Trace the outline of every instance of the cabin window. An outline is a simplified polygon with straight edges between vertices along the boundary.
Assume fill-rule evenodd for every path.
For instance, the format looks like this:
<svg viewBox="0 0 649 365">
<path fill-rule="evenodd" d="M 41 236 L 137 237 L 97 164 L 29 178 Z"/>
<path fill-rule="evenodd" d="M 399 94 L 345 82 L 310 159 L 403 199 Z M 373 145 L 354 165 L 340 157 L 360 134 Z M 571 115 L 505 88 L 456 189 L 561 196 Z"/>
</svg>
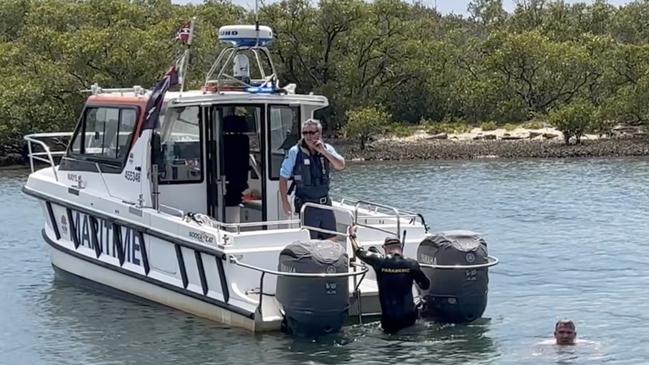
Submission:
<svg viewBox="0 0 649 365">
<path fill-rule="evenodd" d="M 313 117 L 321 122 L 323 128 L 323 132 L 326 131 L 332 132 L 335 128 L 335 125 L 332 124 L 332 116 L 331 109 L 328 105 L 326 107 L 318 109 L 313 112 Z"/>
<path fill-rule="evenodd" d="M 160 178 L 160 183 L 197 183 L 203 181 L 201 132 L 200 123 L 200 108 L 196 106 L 171 109 L 168 112 L 169 118 L 164 121 L 161 137 L 161 166 L 159 166 Z"/>
<path fill-rule="evenodd" d="M 274 180 L 279 179 L 279 173 L 282 162 L 287 151 L 299 141 L 299 130 L 300 126 L 299 117 L 299 110 L 297 107 L 281 106 L 270 106 L 270 110 L 269 114 L 270 118 L 270 141 L 269 145 L 270 151 L 270 172 L 269 176 Z"/>
<path fill-rule="evenodd" d="M 102 162 L 113 162 L 122 164 L 129 151 L 133 135 L 137 120 L 137 108 L 98 107 L 90 107 L 85 110 L 83 119 L 79 126 L 71 144 L 70 154 L 87 157 Z"/>
</svg>

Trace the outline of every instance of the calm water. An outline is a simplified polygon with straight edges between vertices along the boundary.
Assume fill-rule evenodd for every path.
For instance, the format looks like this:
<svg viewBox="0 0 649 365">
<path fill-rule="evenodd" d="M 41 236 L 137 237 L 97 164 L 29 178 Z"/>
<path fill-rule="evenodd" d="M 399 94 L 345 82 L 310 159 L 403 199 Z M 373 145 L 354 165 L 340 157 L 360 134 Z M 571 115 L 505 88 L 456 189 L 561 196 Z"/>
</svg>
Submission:
<svg viewBox="0 0 649 365">
<path fill-rule="evenodd" d="M 482 233 L 489 243 L 490 253 L 500 258 L 502 263 L 491 270 L 489 305 L 482 321 L 468 326 L 443 326 L 420 324 L 395 336 L 384 335 L 375 323 L 348 327 L 338 336 L 313 342 L 293 339 L 281 334 L 256 335 L 232 329 L 170 309 L 98 293 L 55 278 L 40 235 L 43 218 L 36 202 L 19 191 L 26 178 L 26 171 L 0 171 L 0 364 L 173 364 L 177 363 L 200 364 L 335 364 L 342 363 L 375 364 L 395 363 L 433 364 L 641 364 L 649 362 L 649 310 L 647 248 L 649 233 L 649 161 L 638 159 L 609 159 L 605 160 L 490 161 L 383 164 L 356 164 L 334 177 L 336 193 L 393 204 L 421 212 L 434 230 L 465 228 Z M 579 336 L 597 343 L 568 349 L 541 347 L 535 344 L 551 336 L 555 320 L 566 317 L 576 321 Z"/>
</svg>

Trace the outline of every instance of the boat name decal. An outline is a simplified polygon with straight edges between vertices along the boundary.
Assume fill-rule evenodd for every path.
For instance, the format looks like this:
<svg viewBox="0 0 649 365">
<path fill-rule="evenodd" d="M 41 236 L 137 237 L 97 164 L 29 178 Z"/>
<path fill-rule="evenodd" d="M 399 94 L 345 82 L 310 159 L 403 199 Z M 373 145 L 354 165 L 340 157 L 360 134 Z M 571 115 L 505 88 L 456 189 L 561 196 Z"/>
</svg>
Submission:
<svg viewBox="0 0 649 365">
<path fill-rule="evenodd" d="M 140 182 L 140 177 L 141 173 L 137 171 L 127 171 L 129 170 L 125 171 L 125 176 L 126 180 L 136 182 Z"/>
<path fill-rule="evenodd" d="M 136 230 L 126 227 L 121 227 L 122 246 L 124 254 L 124 258 L 125 262 L 129 262 L 136 265 L 141 266 L 141 246 L 140 237 Z M 97 224 L 96 228 L 98 243 L 102 253 L 117 258 L 117 246 L 113 240 L 113 229 L 112 224 L 97 218 Z M 76 232 L 80 245 L 93 249 L 92 231 L 90 227 L 91 221 L 88 215 L 77 212 L 74 218 L 75 224 Z"/>
<path fill-rule="evenodd" d="M 67 175 L 67 179 L 74 182 L 78 182 L 81 178 L 81 175 L 79 175 L 72 173 L 68 173 Z"/>
<path fill-rule="evenodd" d="M 201 232 L 189 231 L 189 237 L 203 243 L 214 243 L 214 237 L 204 232 Z"/>
</svg>

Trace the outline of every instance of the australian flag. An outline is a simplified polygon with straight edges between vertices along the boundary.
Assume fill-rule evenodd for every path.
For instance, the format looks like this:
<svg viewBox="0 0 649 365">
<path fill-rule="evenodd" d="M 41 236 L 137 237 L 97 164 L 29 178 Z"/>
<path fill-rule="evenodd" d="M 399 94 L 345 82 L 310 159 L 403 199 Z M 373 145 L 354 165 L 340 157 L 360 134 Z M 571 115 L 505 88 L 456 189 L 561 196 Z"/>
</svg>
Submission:
<svg viewBox="0 0 649 365">
<path fill-rule="evenodd" d="M 169 88 L 178 84 L 179 80 L 176 67 L 174 64 L 167 72 L 164 76 L 155 86 L 146 105 L 144 126 L 141 130 L 150 129 L 154 129 L 159 127 L 159 118 L 165 95 Z"/>
</svg>

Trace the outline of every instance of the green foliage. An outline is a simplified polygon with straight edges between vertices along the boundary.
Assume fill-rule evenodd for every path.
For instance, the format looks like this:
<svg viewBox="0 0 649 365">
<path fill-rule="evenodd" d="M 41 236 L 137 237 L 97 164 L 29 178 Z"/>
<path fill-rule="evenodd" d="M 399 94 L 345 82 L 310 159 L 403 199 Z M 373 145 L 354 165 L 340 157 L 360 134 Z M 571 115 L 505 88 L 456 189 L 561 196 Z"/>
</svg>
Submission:
<svg viewBox="0 0 649 365">
<path fill-rule="evenodd" d="M 363 107 L 347 112 L 347 123 L 344 129 L 345 137 L 359 140 L 361 150 L 365 150 L 366 143 L 371 137 L 382 134 L 386 131 L 392 122 L 392 116 L 381 107 L 379 106 L 372 106 L 368 107 Z"/>
<path fill-rule="evenodd" d="M 394 123 L 389 126 L 389 133 L 394 136 L 400 138 L 408 137 L 413 135 L 415 131 L 411 128 L 402 124 L 398 123 Z"/>
<path fill-rule="evenodd" d="M 487 122 L 485 122 L 480 124 L 480 128 L 484 131 L 492 131 L 497 129 L 498 128 L 495 122 L 491 121 Z"/>
<path fill-rule="evenodd" d="M 532 120 L 523 124 L 523 127 L 529 129 L 540 129 L 544 128 L 544 125 L 542 121 L 536 120 Z"/>
<path fill-rule="evenodd" d="M 550 123 L 563 133 L 565 143 L 569 144 L 571 138 L 574 137 L 577 144 L 581 143 L 581 138 L 594 122 L 596 123 L 597 112 L 592 104 L 583 100 L 578 100 L 568 104 L 564 105 L 556 110 L 552 111 L 549 115 Z"/>
<path fill-rule="evenodd" d="M 518 128 L 519 126 L 520 125 L 509 123 L 508 123 L 503 126 L 503 127 L 506 131 L 510 132 Z"/>
<path fill-rule="evenodd" d="M 614 120 L 608 119 L 598 116 L 590 123 L 587 132 L 599 135 L 600 136 L 610 136 L 612 132 L 612 128 L 617 124 Z"/>
<path fill-rule="evenodd" d="M 571 41 L 557 42 L 536 31 L 517 34 L 499 32 L 493 34 L 487 41 L 485 45 L 489 55 L 486 60 L 486 64 L 498 81 L 504 83 L 508 89 L 514 92 L 513 97 L 522 102 L 528 113 L 545 113 L 556 105 L 569 102 L 577 95 L 586 92 L 589 86 L 597 82 L 600 71 L 597 64 L 590 55 L 588 49 L 576 42 Z"/>
<path fill-rule="evenodd" d="M 281 84 L 296 83 L 298 92 L 324 94 L 332 107 L 328 129 L 341 129 L 364 144 L 371 136 L 385 132 L 385 125 L 378 126 L 369 120 L 400 120 L 404 128 L 393 126 L 390 133 L 400 136 L 410 132 L 405 126 L 425 119 L 424 128 L 430 133 L 461 133 L 470 129 L 463 121 L 491 129 L 497 124 L 514 123 L 532 118 L 539 122 L 553 115 L 576 113 L 586 99 L 597 112 L 587 129 L 605 134 L 611 123 L 649 124 L 649 5 L 648 1 L 634 1 L 618 7 L 601 0 L 585 3 L 536 0 L 516 2 L 516 9 L 507 15 L 502 0 L 472 0 L 469 5 L 470 17 L 444 16 L 418 2 L 391 0 L 325 0 L 315 3 L 305 0 L 287 0 L 260 7 L 259 21 L 272 27 L 276 36 L 271 48 Z M 253 12 L 228 1 L 208 1 L 199 5 L 177 5 L 167 0 L 0 0 L 0 66 L 5 75 L 0 81 L 0 139 L 0 154 L 20 150 L 23 133 L 72 129 L 86 96 L 78 92 L 97 82 L 104 87 L 152 86 L 168 67 L 179 50 L 172 40 L 179 26 L 195 15 L 198 19 L 187 88 L 201 87 L 207 70 L 217 54 L 217 29 L 224 24 L 253 23 Z M 367 133 L 352 124 L 370 123 Z M 576 137 L 582 129 L 565 127 Z M 373 109 L 367 105 L 383 105 Z"/>
<path fill-rule="evenodd" d="M 445 122 L 439 122 L 437 123 L 429 121 L 423 121 L 422 123 L 425 127 L 426 133 L 431 134 L 437 134 L 442 133 L 453 134 L 468 133 L 472 128 L 465 123 L 461 121 Z"/>
</svg>

